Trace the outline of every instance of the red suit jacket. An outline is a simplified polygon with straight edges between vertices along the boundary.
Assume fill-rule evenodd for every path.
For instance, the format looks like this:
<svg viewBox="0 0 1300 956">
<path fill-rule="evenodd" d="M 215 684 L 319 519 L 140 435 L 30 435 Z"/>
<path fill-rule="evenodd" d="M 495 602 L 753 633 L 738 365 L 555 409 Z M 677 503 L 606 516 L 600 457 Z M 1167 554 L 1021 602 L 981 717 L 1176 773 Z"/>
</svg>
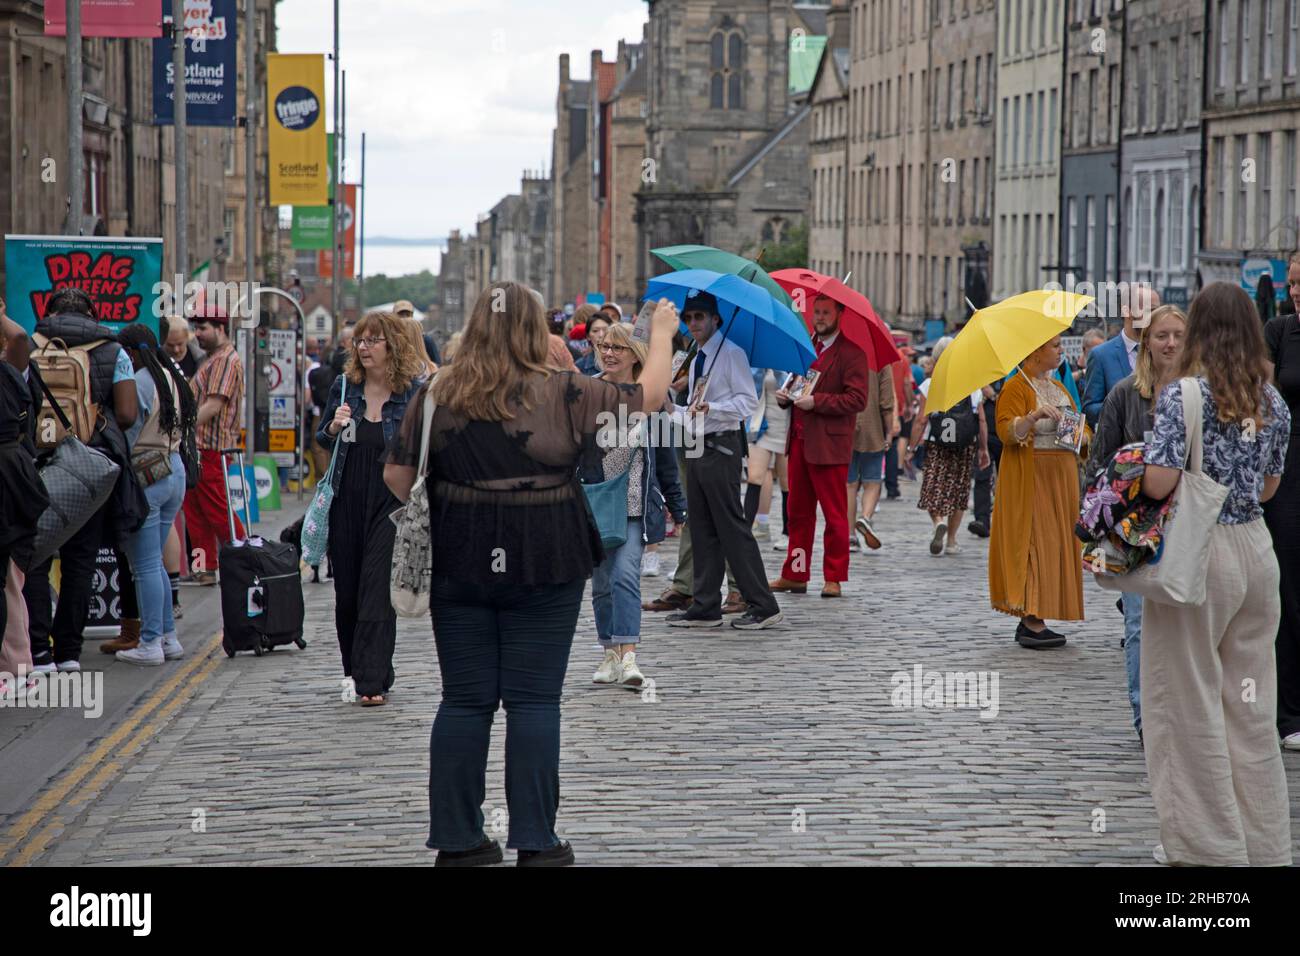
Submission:
<svg viewBox="0 0 1300 956">
<path fill-rule="evenodd" d="M 851 461 L 856 417 L 868 405 L 869 368 L 867 355 L 861 348 L 847 339 L 841 331 L 829 348 L 820 355 L 811 367 L 822 373 L 813 390 L 814 408 L 807 412 L 793 406 L 786 450 L 789 454 L 797 422 L 801 427 L 804 458 L 811 465 L 846 465 Z"/>
</svg>

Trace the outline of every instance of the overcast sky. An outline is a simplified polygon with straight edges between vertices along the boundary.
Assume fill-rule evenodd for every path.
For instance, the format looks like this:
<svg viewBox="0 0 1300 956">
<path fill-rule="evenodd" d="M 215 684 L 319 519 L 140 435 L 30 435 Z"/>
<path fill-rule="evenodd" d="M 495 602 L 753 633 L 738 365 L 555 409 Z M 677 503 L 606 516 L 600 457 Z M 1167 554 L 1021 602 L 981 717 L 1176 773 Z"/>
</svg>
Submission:
<svg viewBox="0 0 1300 956">
<path fill-rule="evenodd" d="M 354 182 L 360 179 L 360 132 L 367 132 L 367 177 L 370 187 L 365 208 L 367 236 L 439 237 L 458 227 L 466 231 L 503 196 L 518 191 L 522 171 L 549 168 L 560 52 L 569 52 L 575 78 L 588 78 L 590 51 L 599 47 L 612 60 L 619 40 L 639 41 L 646 14 L 645 0 L 341 0 L 341 65 L 347 72 L 347 178 Z M 277 10 L 278 50 L 286 53 L 333 52 L 333 6 L 330 0 L 281 0 Z M 327 59 L 327 98 L 332 101 L 332 73 Z"/>
</svg>

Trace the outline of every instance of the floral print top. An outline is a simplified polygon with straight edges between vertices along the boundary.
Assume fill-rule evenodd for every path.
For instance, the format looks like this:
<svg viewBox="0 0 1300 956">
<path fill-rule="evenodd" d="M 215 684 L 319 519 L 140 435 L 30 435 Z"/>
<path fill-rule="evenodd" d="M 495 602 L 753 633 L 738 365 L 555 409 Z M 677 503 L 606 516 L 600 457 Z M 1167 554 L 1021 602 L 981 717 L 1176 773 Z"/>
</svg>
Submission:
<svg viewBox="0 0 1300 956">
<path fill-rule="evenodd" d="M 1291 418 L 1289 410 L 1279 393 L 1271 384 L 1264 386 L 1267 422 L 1260 425 L 1225 423 L 1218 419 L 1216 404 L 1206 379 L 1198 378 L 1203 402 L 1203 471 L 1213 480 L 1228 487 L 1229 493 L 1218 519 L 1220 524 L 1246 524 L 1263 516 L 1260 499 L 1265 477 L 1282 475 L 1289 440 Z M 1180 382 L 1174 382 L 1161 391 L 1156 404 L 1153 437 L 1147 448 L 1146 464 L 1183 469 L 1187 450 L 1187 441 Z"/>
</svg>

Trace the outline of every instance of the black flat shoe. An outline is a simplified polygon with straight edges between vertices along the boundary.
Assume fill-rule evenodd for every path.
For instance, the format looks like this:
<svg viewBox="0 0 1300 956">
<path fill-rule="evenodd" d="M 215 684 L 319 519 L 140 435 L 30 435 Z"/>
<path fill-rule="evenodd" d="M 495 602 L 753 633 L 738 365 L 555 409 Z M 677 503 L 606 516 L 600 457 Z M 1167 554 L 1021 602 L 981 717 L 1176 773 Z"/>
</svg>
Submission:
<svg viewBox="0 0 1300 956">
<path fill-rule="evenodd" d="M 517 856 L 517 867 L 559 867 L 575 865 L 575 857 L 569 841 L 562 841 L 555 846 L 541 851 L 535 851 L 519 850 Z"/>
<path fill-rule="evenodd" d="M 1036 633 L 1027 627 L 1021 622 L 1017 628 L 1015 640 L 1023 647 L 1030 649 L 1045 649 L 1063 646 L 1066 642 L 1065 637 L 1045 628 L 1042 632 Z"/>
<path fill-rule="evenodd" d="M 468 867 L 497 864 L 503 861 L 502 849 L 496 840 L 485 837 L 483 842 L 477 846 L 464 851 L 439 851 L 435 861 L 435 867 Z"/>
</svg>

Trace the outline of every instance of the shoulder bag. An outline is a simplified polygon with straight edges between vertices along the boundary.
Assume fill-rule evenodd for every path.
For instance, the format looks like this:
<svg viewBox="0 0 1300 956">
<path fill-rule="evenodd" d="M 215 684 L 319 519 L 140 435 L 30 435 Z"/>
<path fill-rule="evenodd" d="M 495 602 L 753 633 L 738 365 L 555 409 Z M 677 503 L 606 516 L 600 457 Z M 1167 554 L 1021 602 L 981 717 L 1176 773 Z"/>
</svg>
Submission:
<svg viewBox="0 0 1300 956">
<path fill-rule="evenodd" d="M 432 578 L 432 540 L 430 506 L 426 489 L 429 449 L 434 416 L 437 406 L 433 396 L 433 379 L 425 388 L 420 449 L 416 467 L 416 477 L 405 505 L 390 516 L 396 526 L 390 587 L 390 599 L 395 612 L 401 617 L 419 617 L 429 612 Z"/>
<path fill-rule="evenodd" d="M 1187 441 L 1187 451 L 1179 484 L 1173 493 L 1172 507 L 1165 521 L 1159 561 L 1144 563 L 1125 575 L 1095 574 L 1099 585 L 1109 590 L 1137 593 L 1158 604 L 1200 606 L 1205 602 L 1208 559 L 1211 536 L 1229 492 L 1227 487 L 1216 482 L 1202 471 L 1203 449 L 1203 401 L 1198 380 L 1187 376 L 1180 381 Z"/>
</svg>

